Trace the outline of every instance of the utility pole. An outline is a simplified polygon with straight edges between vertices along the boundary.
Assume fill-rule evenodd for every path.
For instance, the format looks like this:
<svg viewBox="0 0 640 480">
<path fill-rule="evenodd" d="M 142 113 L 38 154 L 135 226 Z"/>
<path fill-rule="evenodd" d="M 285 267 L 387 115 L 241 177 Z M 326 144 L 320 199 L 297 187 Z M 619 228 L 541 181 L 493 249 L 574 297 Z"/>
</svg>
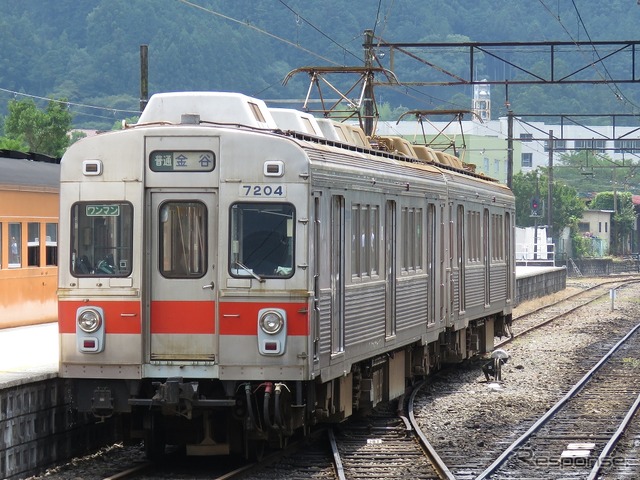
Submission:
<svg viewBox="0 0 640 480">
<path fill-rule="evenodd" d="M 140 107 L 140 111 L 143 112 L 147 104 L 148 100 L 148 45 L 140 45 Z"/>
<path fill-rule="evenodd" d="M 367 136 L 371 136 L 373 133 L 373 119 L 374 111 L 373 104 L 374 100 L 373 83 L 372 73 L 371 76 L 365 80 L 366 84 L 364 90 L 363 102 L 364 118 L 364 131 Z M 365 38 L 364 45 L 364 53 L 365 67 L 370 70 L 373 66 L 373 30 L 365 30 L 364 34 Z"/>
<path fill-rule="evenodd" d="M 552 228 L 553 217 L 552 212 L 553 202 L 552 198 L 553 188 L 553 150 L 554 152 L 553 143 L 553 130 L 549 130 L 548 145 L 549 143 L 548 160 L 548 182 L 547 205 L 547 222 L 548 228 Z"/>
<path fill-rule="evenodd" d="M 514 116 L 509 104 L 507 103 L 508 108 L 508 112 L 507 116 L 508 120 L 507 145 L 507 186 L 512 189 L 513 177 L 513 124 Z"/>
</svg>

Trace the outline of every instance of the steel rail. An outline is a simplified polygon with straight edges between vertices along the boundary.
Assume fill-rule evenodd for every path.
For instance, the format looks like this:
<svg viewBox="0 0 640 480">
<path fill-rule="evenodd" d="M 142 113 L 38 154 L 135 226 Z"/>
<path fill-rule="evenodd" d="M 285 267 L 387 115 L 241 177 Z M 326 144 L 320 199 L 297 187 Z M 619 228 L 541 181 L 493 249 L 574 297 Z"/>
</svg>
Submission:
<svg viewBox="0 0 640 480">
<path fill-rule="evenodd" d="M 550 409 L 523 434 L 504 451 L 491 465 L 476 478 L 476 480 L 483 480 L 488 478 L 498 470 L 506 461 L 515 452 L 535 433 L 587 384 L 593 376 L 610 358 L 640 327 L 640 323 L 633 328 L 606 353 L 597 364 L 583 376 L 581 380 L 572 387 L 567 394 Z"/>
<path fill-rule="evenodd" d="M 521 318 L 529 317 L 542 312 L 564 302 L 575 301 L 581 296 L 591 293 L 595 290 L 606 285 L 618 283 L 621 284 L 614 288 L 616 289 L 635 284 L 640 282 L 640 280 L 625 280 L 607 281 L 589 288 L 583 291 L 574 294 L 562 299 L 551 306 L 542 306 L 515 318 L 514 322 Z M 539 323 L 524 329 L 524 330 L 510 337 L 495 343 L 496 348 L 510 343 L 515 339 L 550 323 L 558 319 L 570 314 L 591 303 L 611 293 L 607 291 L 592 298 L 582 304 L 578 305 L 551 317 Z"/>
<path fill-rule="evenodd" d="M 334 464 L 336 469 L 336 474 L 340 480 L 346 480 L 346 478 L 343 466 L 334 433 L 332 428 L 327 430 L 327 431 L 332 451 Z"/>
<path fill-rule="evenodd" d="M 425 436 L 417 422 L 414 415 L 414 408 L 413 408 L 415 396 L 425 382 L 423 380 L 413 388 L 408 403 L 408 414 L 414 433 L 418 438 L 421 446 L 430 460 L 441 479 L 454 480 L 457 479 L 449 469 Z"/>
<path fill-rule="evenodd" d="M 589 475 L 586 480 L 596 480 L 603 465 L 605 460 L 613 450 L 622 436 L 626 431 L 630 423 L 640 406 L 640 396 L 639 394 L 634 403 L 627 413 L 625 417 L 616 431 L 604 448 L 596 461 Z"/>
</svg>

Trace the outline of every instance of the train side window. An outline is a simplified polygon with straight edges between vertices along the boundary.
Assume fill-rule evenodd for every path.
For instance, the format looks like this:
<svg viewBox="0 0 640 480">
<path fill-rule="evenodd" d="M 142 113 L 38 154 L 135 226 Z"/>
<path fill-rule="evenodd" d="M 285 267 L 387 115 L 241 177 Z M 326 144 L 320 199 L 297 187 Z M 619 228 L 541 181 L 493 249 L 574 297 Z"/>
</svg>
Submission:
<svg viewBox="0 0 640 480">
<path fill-rule="evenodd" d="M 22 244 L 22 223 L 9 223 L 9 261 L 8 268 L 19 268 L 22 264 L 21 260 Z"/>
<path fill-rule="evenodd" d="M 205 205 L 200 202 L 171 201 L 162 204 L 160 208 L 159 242 L 160 268 L 161 274 L 168 278 L 199 278 L 205 275 L 207 268 L 207 240 L 206 236 L 207 226 L 207 210 Z"/>
<path fill-rule="evenodd" d="M 71 273 L 77 277 L 101 277 L 106 276 L 125 277 L 131 274 L 132 264 L 133 220 L 133 206 L 127 202 L 78 202 L 71 207 Z"/>
<path fill-rule="evenodd" d="M 294 272 L 295 211 L 293 205 L 286 203 L 236 203 L 231 206 L 230 213 L 230 244 L 229 269 L 231 276 L 245 278 L 289 278 L 293 276 Z"/>
<path fill-rule="evenodd" d="M 351 272 L 352 278 L 358 278 L 373 277 L 378 275 L 379 266 L 380 220 L 379 208 L 377 205 L 363 204 L 353 204 L 351 218 L 352 239 L 351 252 Z"/>
<path fill-rule="evenodd" d="M 57 245 L 58 223 L 46 223 L 46 266 L 56 266 L 58 263 L 57 249 Z"/>
<path fill-rule="evenodd" d="M 403 207 L 401 211 L 401 229 L 403 241 L 402 244 L 402 256 L 401 271 L 406 273 L 410 272 L 414 273 L 422 269 L 424 260 L 423 255 L 423 208 Z"/>
<path fill-rule="evenodd" d="M 29 266 L 33 266 L 40 267 L 40 223 L 30 222 L 27 225 L 27 255 L 28 253 L 27 264 Z"/>
</svg>

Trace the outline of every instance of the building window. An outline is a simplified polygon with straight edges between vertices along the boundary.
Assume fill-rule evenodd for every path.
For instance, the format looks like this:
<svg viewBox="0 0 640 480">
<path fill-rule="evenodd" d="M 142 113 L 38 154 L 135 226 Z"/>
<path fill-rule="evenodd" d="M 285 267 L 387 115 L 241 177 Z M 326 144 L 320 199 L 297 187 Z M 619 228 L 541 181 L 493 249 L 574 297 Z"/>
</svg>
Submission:
<svg viewBox="0 0 640 480">
<path fill-rule="evenodd" d="M 532 141 L 533 137 L 533 135 L 529 133 L 521 133 L 520 136 L 521 141 L 525 142 L 529 142 Z"/>
<path fill-rule="evenodd" d="M 562 151 L 566 150 L 566 142 L 565 140 L 561 140 L 555 139 L 553 142 L 553 147 L 554 151 Z M 547 152 L 549 151 L 548 141 L 544 141 L 544 151 Z"/>
<path fill-rule="evenodd" d="M 22 234 L 22 223 L 9 223 L 9 268 L 16 268 L 21 267 Z"/>
<path fill-rule="evenodd" d="M 606 140 L 596 140 L 591 139 L 587 140 L 575 140 L 574 145 L 575 150 L 584 150 L 597 151 L 604 152 L 606 148 Z"/>
<path fill-rule="evenodd" d="M 27 244 L 28 248 L 27 250 L 28 256 L 28 266 L 40 266 L 40 223 L 28 223 L 27 228 L 28 240 Z"/>
<path fill-rule="evenodd" d="M 46 223 L 46 266 L 55 266 L 58 264 L 57 255 L 57 236 L 58 224 L 54 223 Z"/>
<path fill-rule="evenodd" d="M 521 166 L 524 167 L 532 167 L 532 153 L 522 153 L 521 156 Z"/>
<path fill-rule="evenodd" d="M 622 152 L 631 153 L 636 153 L 640 152 L 640 140 L 614 140 L 614 148 L 616 153 L 624 153 Z"/>
</svg>

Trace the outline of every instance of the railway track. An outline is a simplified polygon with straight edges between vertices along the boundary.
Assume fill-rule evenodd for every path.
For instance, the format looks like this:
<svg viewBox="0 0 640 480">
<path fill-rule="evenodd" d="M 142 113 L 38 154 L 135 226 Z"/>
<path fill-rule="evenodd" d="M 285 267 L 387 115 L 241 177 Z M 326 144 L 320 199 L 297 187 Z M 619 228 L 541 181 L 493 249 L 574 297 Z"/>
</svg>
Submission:
<svg viewBox="0 0 640 480">
<path fill-rule="evenodd" d="M 502 453 L 476 480 L 482 480 L 491 478 L 512 479 L 585 478 L 591 480 L 597 478 L 601 467 L 615 461 L 610 453 L 620 434 L 626 427 L 621 419 L 629 418 L 636 412 L 639 402 L 640 379 L 637 373 L 640 362 L 640 323 L 622 339 L 578 382 L 568 392 L 565 396 Z"/>
<path fill-rule="evenodd" d="M 521 314 L 514 318 L 512 328 L 512 336 L 498 340 L 495 344 L 496 348 L 506 345 L 515 339 L 552 322 L 556 320 L 567 316 L 579 309 L 594 302 L 599 301 L 617 291 L 621 288 L 640 283 L 640 278 L 636 277 L 626 277 L 600 283 L 566 297 L 549 306 L 547 305 L 541 306 Z"/>
<path fill-rule="evenodd" d="M 389 404 L 375 410 L 372 414 L 364 418 L 358 418 L 339 428 L 331 440 L 335 467 L 338 479 L 396 479 L 400 478 L 415 479 L 433 479 L 448 478 L 442 476 L 442 466 L 426 455 L 423 444 L 415 437 L 416 424 L 412 424 L 405 416 L 398 414 Z"/>
</svg>

